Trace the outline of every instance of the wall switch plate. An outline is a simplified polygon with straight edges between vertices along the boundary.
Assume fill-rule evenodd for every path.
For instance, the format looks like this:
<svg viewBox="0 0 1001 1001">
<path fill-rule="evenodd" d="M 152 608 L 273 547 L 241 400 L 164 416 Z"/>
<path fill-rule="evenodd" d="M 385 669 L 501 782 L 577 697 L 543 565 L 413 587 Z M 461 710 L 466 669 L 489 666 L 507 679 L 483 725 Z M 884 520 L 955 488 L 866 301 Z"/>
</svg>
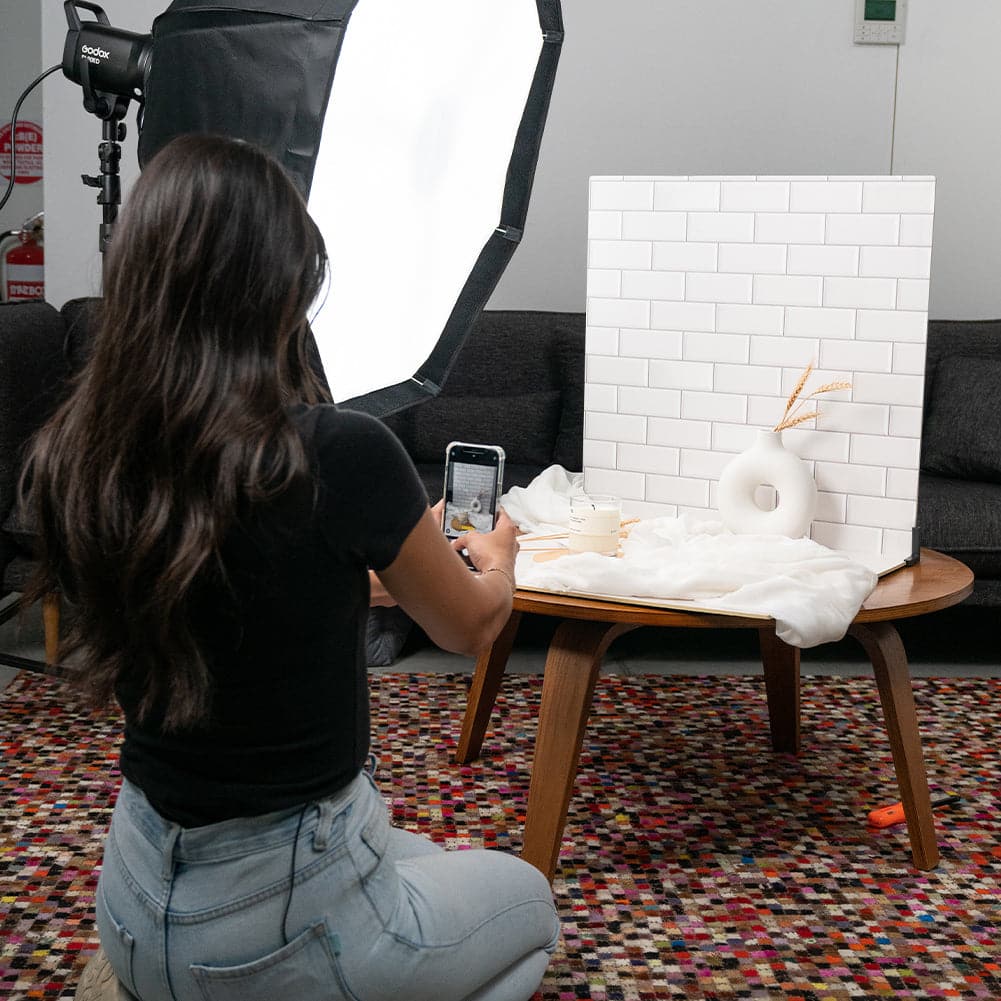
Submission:
<svg viewBox="0 0 1001 1001">
<path fill-rule="evenodd" d="M 855 0 L 854 43 L 859 44 L 898 44 L 903 43 L 908 0 Z"/>
</svg>

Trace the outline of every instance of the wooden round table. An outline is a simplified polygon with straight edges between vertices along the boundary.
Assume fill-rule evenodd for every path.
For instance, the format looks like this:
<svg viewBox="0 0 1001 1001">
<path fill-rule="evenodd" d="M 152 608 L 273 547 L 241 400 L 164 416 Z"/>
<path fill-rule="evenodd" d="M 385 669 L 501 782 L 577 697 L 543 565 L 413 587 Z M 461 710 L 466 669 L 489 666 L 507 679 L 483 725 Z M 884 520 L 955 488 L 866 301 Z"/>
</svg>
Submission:
<svg viewBox="0 0 1001 1001">
<path fill-rule="evenodd" d="M 593 693 L 602 659 L 612 641 L 637 626 L 758 629 L 773 750 L 797 753 L 800 745 L 800 651 L 777 638 L 773 619 L 690 612 L 541 592 L 517 591 L 511 617 L 491 648 L 477 660 L 456 758 L 464 764 L 478 756 L 522 614 L 541 614 L 563 620 L 554 633 L 546 659 L 523 843 L 523 857 L 553 879 Z M 922 550 L 919 562 L 882 577 L 848 630 L 864 647 L 874 671 L 916 868 L 934 869 L 939 857 L 909 670 L 904 648 L 893 621 L 943 609 L 961 601 L 973 591 L 973 574 L 963 563 L 932 550 Z"/>
</svg>

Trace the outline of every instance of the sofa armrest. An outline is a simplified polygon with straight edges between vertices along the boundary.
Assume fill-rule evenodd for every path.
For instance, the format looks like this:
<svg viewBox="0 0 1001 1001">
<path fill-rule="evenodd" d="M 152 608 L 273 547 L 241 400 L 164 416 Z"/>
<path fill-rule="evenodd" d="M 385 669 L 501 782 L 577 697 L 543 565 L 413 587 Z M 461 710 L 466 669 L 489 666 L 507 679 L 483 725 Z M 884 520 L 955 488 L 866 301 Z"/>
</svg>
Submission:
<svg viewBox="0 0 1001 1001">
<path fill-rule="evenodd" d="M 45 302 L 0 304 L 0 523 L 7 519 L 15 503 L 17 485 L 27 445 L 31 437 L 50 415 L 65 389 L 68 371 L 64 353 L 64 322 L 58 311 Z M 0 533 L 0 569 L 6 566 L 15 553 L 14 541 Z"/>
<path fill-rule="evenodd" d="M 962 320 L 932 320 L 928 321 L 925 374 L 925 407 L 927 411 L 939 367 L 943 360 L 957 356 L 976 356 L 1001 359 L 1001 319 L 968 321 Z"/>
</svg>

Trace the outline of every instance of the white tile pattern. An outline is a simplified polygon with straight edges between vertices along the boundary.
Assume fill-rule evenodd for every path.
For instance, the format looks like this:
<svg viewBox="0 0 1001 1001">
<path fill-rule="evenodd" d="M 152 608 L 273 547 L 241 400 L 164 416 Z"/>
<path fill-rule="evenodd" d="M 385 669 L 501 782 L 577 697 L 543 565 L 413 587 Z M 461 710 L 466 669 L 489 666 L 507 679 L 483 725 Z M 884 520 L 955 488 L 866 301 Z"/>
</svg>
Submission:
<svg viewBox="0 0 1001 1001">
<path fill-rule="evenodd" d="M 785 432 L 786 444 L 812 465 L 820 497 L 811 537 L 833 547 L 878 552 L 895 559 L 909 556 L 915 515 L 935 183 L 933 178 L 851 177 L 632 178 L 615 176 L 590 179 L 585 476 L 587 488 L 621 494 L 629 514 L 646 517 L 714 507 L 718 475 L 731 456 L 749 445 L 755 429 L 779 422 L 790 387 L 809 361 L 818 368 L 810 389 L 827 380 L 849 380 L 854 388 L 819 398 L 820 420 Z"/>
</svg>

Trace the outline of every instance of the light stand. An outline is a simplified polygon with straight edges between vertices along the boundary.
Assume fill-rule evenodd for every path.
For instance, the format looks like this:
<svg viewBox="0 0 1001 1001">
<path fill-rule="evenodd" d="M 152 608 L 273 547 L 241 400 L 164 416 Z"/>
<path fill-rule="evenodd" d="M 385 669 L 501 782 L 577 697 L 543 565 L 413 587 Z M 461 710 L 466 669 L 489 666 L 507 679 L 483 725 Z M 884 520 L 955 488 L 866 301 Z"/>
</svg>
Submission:
<svg viewBox="0 0 1001 1001">
<path fill-rule="evenodd" d="M 113 119 L 105 119 L 102 124 L 102 140 L 98 147 L 100 175 L 81 174 L 81 179 L 84 185 L 101 189 L 96 199 L 98 204 L 102 206 L 103 218 L 99 228 L 99 251 L 105 253 L 116 221 L 121 198 L 120 171 L 121 148 L 120 143 L 126 136 L 126 127 L 123 122 Z"/>
<path fill-rule="evenodd" d="M 63 73 L 82 87 L 84 109 L 102 120 L 102 140 L 98 147 L 100 170 L 98 175 L 80 175 L 84 185 L 100 189 L 96 201 L 102 208 L 103 217 L 99 229 L 99 248 L 101 253 L 106 252 L 121 202 L 120 164 L 121 146 L 126 134 L 126 127 L 123 121 L 132 98 L 139 102 L 141 111 L 146 78 L 151 62 L 152 39 L 150 35 L 139 35 L 112 27 L 106 14 L 100 6 L 87 0 L 66 0 L 64 7 L 69 29 L 63 52 Z M 97 20 L 84 23 L 79 17 L 78 8 L 92 12 Z"/>
</svg>

